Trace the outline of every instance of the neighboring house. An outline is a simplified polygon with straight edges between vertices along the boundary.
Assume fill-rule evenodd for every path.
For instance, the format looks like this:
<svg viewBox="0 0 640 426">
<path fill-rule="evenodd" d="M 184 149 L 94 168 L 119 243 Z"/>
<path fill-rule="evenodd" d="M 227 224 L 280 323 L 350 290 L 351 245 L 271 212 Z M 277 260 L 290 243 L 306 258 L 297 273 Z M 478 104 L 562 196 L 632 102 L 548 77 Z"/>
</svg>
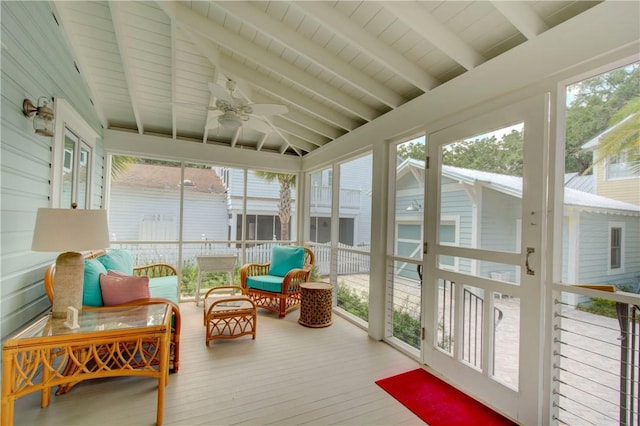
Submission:
<svg viewBox="0 0 640 426">
<path fill-rule="evenodd" d="M 347 163 L 343 163 L 340 168 L 339 199 L 339 242 L 348 246 L 360 247 L 369 245 L 371 232 L 371 194 L 372 158 L 370 155 L 358 158 Z M 331 241 L 331 215 L 333 174 L 332 169 L 325 169 L 310 175 L 310 219 L 309 240 L 319 243 L 325 243 Z"/>
<path fill-rule="evenodd" d="M 260 177 L 253 171 L 247 171 L 247 182 L 246 209 L 247 215 L 245 229 L 245 240 L 249 241 L 262 240 L 280 240 L 281 230 L 278 214 L 278 201 L 280 197 L 280 186 L 277 180 L 269 182 Z M 230 229 L 229 240 L 242 240 L 242 217 L 244 194 L 244 170 L 235 168 L 221 168 L 215 168 L 216 173 L 221 177 L 221 181 L 227 192 L 227 211 L 229 219 Z M 290 238 L 295 240 L 296 220 L 296 206 L 297 190 L 294 186 L 291 191 L 292 203 L 290 227 Z"/>
<path fill-rule="evenodd" d="M 341 181 L 350 183 L 341 186 L 340 193 L 339 228 L 340 242 L 350 246 L 357 246 L 370 243 L 371 194 L 371 157 L 368 156 L 349 162 L 348 167 L 341 168 Z M 247 171 L 247 207 L 246 240 L 280 240 L 280 221 L 278 215 L 278 203 L 280 196 L 280 186 L 277 180 L 267 182 L 253 171 Z M 331 198 L 332 172 L 328 169 L 312 175 L 310 198 L 310 241 L 323 243 L 331 240 Z M 228 210 L 231 227 L 231 239 L 241 239 L 241 232 L 244 186 L 244 173 L 243 169 L 227 168 L 215 168 L 228 192 Z M 291 190 L 292 202 L 290 229 L 291 239 L 296 239 L 296 207 L 297 187 Z"/>
<path fill-rule="evenodd" d="M 640 274 L 640 206 L 565 187 L 564 196 L 563 251 L 562 282 L 574 284 L 612 283 L 625 286 L 636 283 Z M 440 234 L 440 242 L 458 246 L 511 251 L 517 250 L 520 244 L 520 234 L 522 179 L 517 177 L 448 166 L 443 166 L 442 203 Z M 405 256 L 418 257 L 422 246 L 422 211 L 410 207 L 423 205 L 424 162 L 411 159 L 403 162 L 398 167 L 396 224 L 398 239 L 398 253 Z M 513 267 L 463 259 L 440 259 L 441 267 L 517 283 L 519 279 L 517 269 Z"/>
<path fill-rule="evenodd" d="M 146 164 L 130 164 L 125 172 L 111 181 L 109 212 L 109 224 L 112 240 L 177 241 L 179 236 L 180 196 L 181 185 L 185 193 L 184 202 L 183 240 L 228 240 L 228 222 L 225 189 L 217 174 L 211 169 L 188 168 L 181 184 L 180 167 Z"/>
<path fill-rule="evenodd" d="M 629 156 L 629 152 L 621 152 L 619 155 L 608 157 L 604 161 L 595 163 L 593 169 L 593 174 L 595 177 L 595 193 L 599 195 L 637 205 L 640 205 L 640 172 L 636 169 L 632 168 Z M 594 159 L 598 158 L 598 150 L 601 140 L 608 134 L 616 129 L 621 125 L 632 119 L 637 113 L 629 116 L 613 126 L 607 129 L 586 143 L 582 145 L 582 149 L 592 151 Z"/>
</svg>

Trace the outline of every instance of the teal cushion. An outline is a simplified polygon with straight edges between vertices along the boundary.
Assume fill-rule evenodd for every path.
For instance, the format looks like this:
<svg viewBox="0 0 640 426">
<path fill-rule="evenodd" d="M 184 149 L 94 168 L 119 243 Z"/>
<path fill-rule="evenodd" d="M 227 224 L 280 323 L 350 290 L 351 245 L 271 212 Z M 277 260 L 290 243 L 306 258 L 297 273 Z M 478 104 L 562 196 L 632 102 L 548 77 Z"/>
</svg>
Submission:
<svg viewBox="0 0 640 426">
<path fill-rule="evenodd" d="M 275 246 L 272 250 L 271 262 L 270 263 L 269 275 L 273 275 L 281 277 L 284 277 L 291 269 L 302 268 L 304 264 L 305 252 L 304 248 L 300 247 L 279 246 Z"/>
<path fill-rule="evenodd" d="M 114 249 L 109 251 L 104 255 L 97 258 L 104 266 L 108 270 L 114 270 L 128 275 L 132 275 L 134 266 L 131 252 L 125 249 Z"/>
<path fill-rule="evenodd" d="M 149 292 L 151 297 L 156 297 L 165 298 L 170 300 L 179 305 L 178 294 L 178 277 L 175 275 L 169 276 L 150 278 L 149 283 Z"/>
<path fill-rule="evenodd" d="M 247 278 L 247 287 L 249 288 L 272 292 L 276 293 L 280 293 L 282 288 L 284 277 L 280 277 L 272 275 L 263 275 L 259 276 L 252 276 Z"/>
<path fill-rule="evenodd" d="M 103 302 L 100 284 L 100 274 L 107 274 L 107 270 L 102 263 L 95 259 L 86 259 L 84 263 L 83 299 L 83 305 L 88 306 L 103 306 Z"/>
</svg>

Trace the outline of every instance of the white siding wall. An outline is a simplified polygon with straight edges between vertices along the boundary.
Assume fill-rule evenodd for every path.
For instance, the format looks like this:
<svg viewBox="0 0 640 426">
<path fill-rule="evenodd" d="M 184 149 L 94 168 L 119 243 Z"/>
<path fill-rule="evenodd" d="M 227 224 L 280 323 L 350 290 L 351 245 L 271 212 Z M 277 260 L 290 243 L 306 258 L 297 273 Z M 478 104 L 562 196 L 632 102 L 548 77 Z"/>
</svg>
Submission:
<svg viewBox="0 0 640 426">
<path fill-rule="evenodd" d="M 640 244 L 638 236 L 640 236 L 640 222 L 637 216 L 624 216 L 587 213 L 582 213 L 580 224 L 579 258 L 580 264 L 578 268 L 578 282 L 585 284 L 593 283 L 614 284 L 631 284 L 640 277 Z M 623 248 L 624 263 L 624 272 L 608 274 L 609 232 L 608 222 L 624 222 Z"/>
<path fill-rule="evenodd" d="M 114 186 L 112 190 L 110 201 L 109 220 L 110 232 L 116 235 L 117 240 L 135 240 L 143 237 L 140 233 L 142 220 L 145 216 L 156 215 L 175 218 L 174 238 L 178 239 L 179 201 L 179 191 L 163 191 L 155 189 L 145 189 L 130 187 Z M 224 194 L 215 194 L 195 192 L 185 192 L 183 236 L 183 240 L 200 240 L 203 233 L 210 240 L 223 240 L 227 238 L 228 221 Z"/>
<path fill-rule="evenodd" d="M 50 308 L 42 283 L 44 267 L 55 259 L 56 253 L 37 253 L 30 250 L 37 208 L 50 207 L 51 153 L 52 139 L 33 134 L 32 121 L 22 115 L 22 100 L 27 97 L 35 103 L 40 96 L 65 98 L 101 136 L 101 129 L 90 103 L 86 87 L 74 66 L 73 60 L 54 18 L 48 2 L 6 2 L 1 2 L 2 75 L 1 80 L 2 91 L 1 166 L 1 256 L 1 334 L 3 339 L 32 319 Z M 102 146 L 101 141 L 95 153 L 97 161 L 95 168 L 98 174 L 94 180 L 94 190 L 99 194 L 92 199 L 93 207 L 98 209 L 102 201 Z"/>
</svg>

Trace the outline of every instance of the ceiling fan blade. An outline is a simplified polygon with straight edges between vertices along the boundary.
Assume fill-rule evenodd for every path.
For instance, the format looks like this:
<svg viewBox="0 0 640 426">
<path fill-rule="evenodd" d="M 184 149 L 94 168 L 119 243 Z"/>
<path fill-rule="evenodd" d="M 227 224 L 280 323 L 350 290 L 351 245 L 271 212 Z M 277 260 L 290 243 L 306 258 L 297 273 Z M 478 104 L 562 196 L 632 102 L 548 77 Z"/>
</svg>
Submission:
<svg viewBox="0 0 640 426">
<path fill-rule="evenodd" d="M 232 104 L 235 103 L 229 92 L 226 88 L 216 83 L 210 82 L 208 84 L 209 89 L 213 96 L 217 98 L 228 102 Z"/>
<path fill-rule="evenodd" d="M 288 108 L 286 106 L 278 104 L 250 104 L 246 107 L 251 110 L 245 109 L 245 112 L 256 115 L 279 115 L 288 113 Z"/>
<path fill-rule="evenodd" d="M 243 123 L 243 126 L 246 126 L 262 133 L 268 134 L 272 132 L 273 130 L 269 125 L 260 119 L 256 117 L 249 117 L 249 119 Z"/>
</svg>

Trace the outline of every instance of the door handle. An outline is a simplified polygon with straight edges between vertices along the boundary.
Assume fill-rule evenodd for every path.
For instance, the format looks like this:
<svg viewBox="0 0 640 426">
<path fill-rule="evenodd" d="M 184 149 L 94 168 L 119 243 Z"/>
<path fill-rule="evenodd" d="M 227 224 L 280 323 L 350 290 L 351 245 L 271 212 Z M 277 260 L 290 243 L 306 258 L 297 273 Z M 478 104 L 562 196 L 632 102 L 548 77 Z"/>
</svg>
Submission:
<svg viewBox="0 0 640 426">
<path fill-rule="evenodd" d="M 535 249 L 531 247 L 527 247 L 526 252 L 526 258 L 525 262 L 526 274 L 529 275 L 535 275 L 535 271 L 530 268 L 529 263 L 529 256 L 533 253 L 535 253 Z"/>
</svg>

